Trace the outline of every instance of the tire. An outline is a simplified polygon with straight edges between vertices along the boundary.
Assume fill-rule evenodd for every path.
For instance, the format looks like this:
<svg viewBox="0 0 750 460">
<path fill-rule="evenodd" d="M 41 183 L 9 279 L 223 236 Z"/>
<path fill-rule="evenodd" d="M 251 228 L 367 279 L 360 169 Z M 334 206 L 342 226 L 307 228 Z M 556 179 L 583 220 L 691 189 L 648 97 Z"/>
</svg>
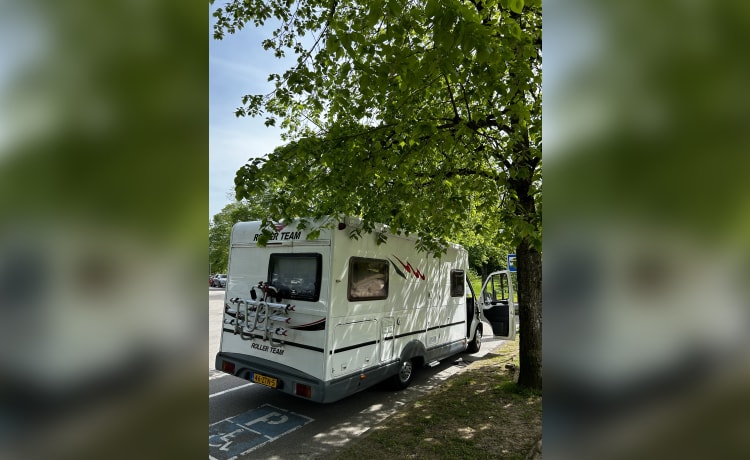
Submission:
<svg viewBox="0 0 750 460">
<path fill-rule="evenodd" d="M 482 328 L 477 326 L 473 340 L 469 344 L 467 350 L 470 353 L 477 353 L 481 349 L 482 341 Z"/>
<path fill-rule="evenodd" d="M 414 373 L 414 364 L 412 360 L 403 360 L 399 368 L 399 372 L 392 377 L 391 384 L 392 388 L 396 390 L 402 390 L 408 387 L 413 379 Z"/>
</svg>

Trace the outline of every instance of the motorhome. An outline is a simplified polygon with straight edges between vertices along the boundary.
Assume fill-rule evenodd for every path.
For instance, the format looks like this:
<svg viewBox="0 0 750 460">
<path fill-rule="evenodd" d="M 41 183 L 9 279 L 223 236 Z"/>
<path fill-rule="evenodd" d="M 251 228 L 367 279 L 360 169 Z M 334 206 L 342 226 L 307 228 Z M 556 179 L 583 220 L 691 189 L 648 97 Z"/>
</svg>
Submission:
<svg viewBox="0 0 750 460">
<path fill-rule="evenodd" d="M 464 351 L 477 352 L 481 346 L 484 329 L 483 320 L 490 323 L 495 336 L 513 339 L 516 331 L 513 287 L 508 272 L 496 272 L 485 281 L 482 296 L 477 296 L 468 280 L 468 257 L 465 249 L 452 243 L 440 257 L 417 250 L 417 239 L 395 234 L 381 225 L 372 233 L 363 232 L 359 219 L 347 218 L 339 222 L 322 221 L 300 225 L 300 220 L 278 225 L 263 246 L 261 222 L 240 222 L 232 228 L 220 350 L 216 357 L 216 369 L 295 396 L 319 402 L 333 402 L 385 380 L 396 389 L 407 388 L 417 367 L 431 364 Z"/>
</svg>

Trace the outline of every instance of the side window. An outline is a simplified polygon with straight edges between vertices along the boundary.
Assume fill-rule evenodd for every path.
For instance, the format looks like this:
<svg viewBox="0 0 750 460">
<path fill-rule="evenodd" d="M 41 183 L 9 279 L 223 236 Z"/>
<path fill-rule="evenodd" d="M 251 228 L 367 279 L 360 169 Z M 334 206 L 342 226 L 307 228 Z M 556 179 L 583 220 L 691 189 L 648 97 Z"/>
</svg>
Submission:
<svg viewBox="0 0 750 460">
<path fill-rule="evenodd" d="M 465 274 L 463 270 L 451 270 L 450 275 L 450 297 L 460 297 L 464 296 L 465 288 Z"/>
<path fill-rule="evenodd" d="M 508 278 L 507 274 L 503 273 L 500 277 L 500 289 L 501 295 L 500 293 L 501 300 L 507 301 L 509 298 L 509 293 Z"/>
<path fill-rule="evenodd" d="M 485 301 L 503 301 L 507 304 L 509 296 L 509 289 L 507 275 L 506 273 L 495 274 L 489 281 L 483 293 L 483 297 Z"/>
<path fill-rule="evenodd" d="M 375 300 L 388 298 L 388 284 L 389 264 L 387 260 L 352 257 L 349 261 L 348 300 Z"/>
<path fill-rule="evenodd" d="M 318 301 L 320 295 L 322 255 L 315 253 L 297 253 L 293 254 L 271 254 L 269 261 L 268 278 L 268 283 L 277 288 L 284 299 L 313 301 Z"/>
</svg>

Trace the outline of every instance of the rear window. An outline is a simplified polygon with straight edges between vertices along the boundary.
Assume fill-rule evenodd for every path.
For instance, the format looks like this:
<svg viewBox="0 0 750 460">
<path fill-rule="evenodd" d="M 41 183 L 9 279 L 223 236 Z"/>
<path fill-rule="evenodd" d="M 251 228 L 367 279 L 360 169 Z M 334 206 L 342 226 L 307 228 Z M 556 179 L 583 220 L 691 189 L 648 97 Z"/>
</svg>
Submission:
<svg viewBox="0 0 750 460">
<path fill-rule="evenodd" d="M 297 253 L 293 254 L 271 254 L 269 261 L 268 283 L 278 289 L 282 299 L 314 301 L 318 301 L 320 296 L 322 255 L 317 253 Z"/>
<path fill-rule="evenodd" d="M 357 300 L 373 300 L 384 299 L 388 297 L 388 281 L 389 263 L 387 260 L 352 257 L 349 262 L 349 269 L 348 298 L 350 301 Z"/>
</svg>

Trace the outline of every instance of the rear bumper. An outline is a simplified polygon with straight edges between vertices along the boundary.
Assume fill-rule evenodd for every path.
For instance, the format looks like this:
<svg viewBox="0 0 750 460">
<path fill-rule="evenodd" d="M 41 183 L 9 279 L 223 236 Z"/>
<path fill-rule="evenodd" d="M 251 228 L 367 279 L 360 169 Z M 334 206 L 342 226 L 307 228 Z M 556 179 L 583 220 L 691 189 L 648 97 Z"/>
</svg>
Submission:
<svg viewBox="0 0 750 460">
<path fill-rule="evenodd" d="M 296 396 L 295 389 L 297 384 L 307 385 L 312 389 L 311 400 L 321 402 L 324 388 L 324 382 L 308 374 L 284 365 L 272 361 L 243 354 L 219 352 L 216 356 L 215 369 L 252 382 L 254 372 L 278 380 L 276 390 Z M 230 373 L 225 370 L 224 363 L 230 363 L 234 365 L 234 371 Z"/>
<path fill-rule="evenodd" d="M 219 352 L 216 356 L 215 365 L 216 370 L 228 373 L 224 369 L 223 363 L 229 363 L 234 364 L 234 371 L 229 374 L 252 382 L 253 372 L 276 379 L 278 383 L 276 390 L 301 398 L 321 403 L 328 403 L 336 401 L 376 384 L 380 381 L 397 372 L 399 362 L 394 362 L 364 370 L 353 375 L 342 377 L 335 380 L 324 381 L 293 368 L 268 360 L 252 356 L 234 353 Z M 298 384 L 310 386 L 312 395 L 308 398 L 297 394 L 295 390 Z"/>
</svg>

